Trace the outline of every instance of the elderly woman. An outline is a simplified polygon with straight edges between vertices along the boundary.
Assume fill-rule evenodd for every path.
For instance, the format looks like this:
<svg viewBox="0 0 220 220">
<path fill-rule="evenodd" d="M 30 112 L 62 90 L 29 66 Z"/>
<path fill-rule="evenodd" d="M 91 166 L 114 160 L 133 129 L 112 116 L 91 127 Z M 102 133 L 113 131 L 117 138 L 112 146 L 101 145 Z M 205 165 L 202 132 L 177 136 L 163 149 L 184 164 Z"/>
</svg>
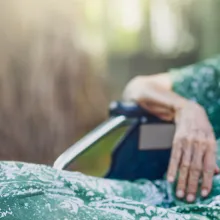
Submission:
<svg viewBox="0 0 220 220">
<path fill-rule="evenodd" d="M 203 177 L 201 194 L 204 198 L 209 194 L 212 186 L 212 176 L 220 171 L 216 163 L 216 152 L 217 148 L 216 139 L 220 135 L 218 114 L 220 113 L 219 100 L 219 74 L 218 57 L 198 64 L 190 66 L 182 69 L 171 71 L 171 73 L 165 73 L 152 76 L 140 76 L 132 80 L 128 85 L 125 91 L 125 99 L 134 100 L 140 104 L 143 108 L 162 119 L 169 121 L 175 121 L 176 125 L 176 133 L 174 139 L 172 152 L 167 177 L 170 182 L 174 181 L 179 170 L 179 175 L 176 195 L 180 198 L 187 197 L 187 201 L 191 202 L 195 200 L 195 195 L 197 191 L 199 178 Z"/>
<path fill-rule="evenodd" d="M 30 219 L 38 220 L 43 219 L 77 219 L 81 220 L 86 219 L 126 220 L 173 219 L 179 220 L 192 219 L 220 219 L 220 180 L 217 156 L 217 146 L 216 141 L 220 134 L 220 124 L 218 115 L 220 111 L 219 95 L 220 69 L 220 55 L 206 61 L 167 73 L 147 77 L 143 76 L 133 79 L 125 89 L 124 96 L 126 100 L 134 100 L 148 111 L 162 119 L 169 121 L 174 120 L 177 126 L 167 177 L 169 182 L 177 184 L 170 184 L 165 180 L 158 180 L 153 182 L 146 180 L 131 182 L 104 179 L 86 176 L 77 172 L 58 171 L 49 167 L 22 163 L 0 162 L 0 218 L 13 220 Z"/>
</svg>

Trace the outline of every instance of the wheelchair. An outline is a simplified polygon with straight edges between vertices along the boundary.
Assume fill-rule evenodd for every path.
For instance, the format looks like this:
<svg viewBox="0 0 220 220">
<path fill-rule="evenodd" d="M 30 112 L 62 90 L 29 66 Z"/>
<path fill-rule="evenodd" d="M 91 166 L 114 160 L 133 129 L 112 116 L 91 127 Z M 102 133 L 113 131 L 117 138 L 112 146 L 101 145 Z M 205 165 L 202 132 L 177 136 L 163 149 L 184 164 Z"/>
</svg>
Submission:
<svg viewBox="0 0 220 220">
<path fill-rule="evenodd" d="M 133 181 L 140 179 L 156 180 L 163 178 L 167 170 L 171 151 L 171 148 L 175 127 L 174 123 L 163 121 L 149 113 L 135 103 L 117 102 L 111 102 L 109 110 L 109 119 L 96 128 L 76 143 L 69 148 L 62 154 L 57 159 L 54 163 L 53 168 L 60 170 L 62 170 L 66 168 L 82 154 L 89 150 L 98 142 L 104 138 L 108 134 L 121 127 L 126 126 L 126 132 L 114 149 L 111 156 L 111 163 L 107 173 L 104 177 L 109 179 L 113 179 Z"/>
</svg>

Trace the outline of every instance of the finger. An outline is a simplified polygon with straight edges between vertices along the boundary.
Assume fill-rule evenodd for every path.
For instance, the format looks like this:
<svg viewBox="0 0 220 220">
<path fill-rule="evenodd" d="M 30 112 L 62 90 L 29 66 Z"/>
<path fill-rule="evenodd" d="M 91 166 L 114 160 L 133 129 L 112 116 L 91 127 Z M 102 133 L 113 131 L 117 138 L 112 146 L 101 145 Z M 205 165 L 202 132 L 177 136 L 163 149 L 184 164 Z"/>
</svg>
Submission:
<svg viewBox="0 0 220 220">
<path fill-rule="evenodd" d="M 204 159 L 204 163 L 203 161 L 204 166 L 203 171 L 203 177 L 202 188 L 201 195 L 204 197 L 208 196 L 209 192 L 210 193 L 212 186 L 212 182 L 214 173 L 215 165 L 215 152 L 214 154 L 213 150 L 208 149 L 205 154 Z"/>
<path fill-rule="evenodd" d="M 189 169 L 191 161 L 192 147 L 190 146 L 184 146 L 184 150 L 182 159 L 180 169 L 178 180 L 176 196 L 179 198 L 183 198 L 185 195 L 186 188 L 188 176 Z"/>
<path fill-rule="evenodd" d="M 174 182 L 174 181 L 176 177 L 177 172 L 179 165 L 181 157 L 182 151 L 182 146 L 181 142 L 177 140 L 176 142 L 174 139 L 174 142 L 173 146 L 170 160 L 168 170 L 167 176 L 167 180 L 170 182 Z"/>
<path fill-rule="evenodd" d="M 202 163 L 204 152 L 204 147 L 200 145 L 202 144 L 196 143 L 194 143 L 193 149 L 193 153 L 192 160 L 189 172 L 189 176 L 187 184 L 187 196 L 186 198 L 188 202 L 192 202 L 195 200 L 197 191 L 198 189 L 199 177 L 200 179 L 202 168 Z"/>
</svg>

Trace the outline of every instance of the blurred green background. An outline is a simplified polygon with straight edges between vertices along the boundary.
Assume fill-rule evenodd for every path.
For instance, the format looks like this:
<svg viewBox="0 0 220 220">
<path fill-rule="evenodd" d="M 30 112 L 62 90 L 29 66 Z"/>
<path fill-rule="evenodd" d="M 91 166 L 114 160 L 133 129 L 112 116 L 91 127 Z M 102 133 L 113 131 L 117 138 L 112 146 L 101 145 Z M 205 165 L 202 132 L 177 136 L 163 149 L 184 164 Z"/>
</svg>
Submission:
<svg viewBox="0 0 220 220">
<path fill-rule="evenodd" d="M 0 139 L 1 145 L 0 160 L 20 160 L 29 162 L 50 164 L 68 147 L 107 118 L 108 103 L 112 100 L 121 99 L 121 94 L 127 82 L 136 75 L 148 75 L 167 71 L 171 68 L 184 66 L 212 56 L 220 52 L 220 15 L 220 0 L 75 0 L 46 0 L 42 1 L 28 0 L 8 0 L 0 2 L 0 130 Z M 99 176 L 104 174 L 110 162 L 110 152 L 124 131 L 120 130 L 108 137 L 76 161 L 72 169 L 93 175 Z"/>
</svg>

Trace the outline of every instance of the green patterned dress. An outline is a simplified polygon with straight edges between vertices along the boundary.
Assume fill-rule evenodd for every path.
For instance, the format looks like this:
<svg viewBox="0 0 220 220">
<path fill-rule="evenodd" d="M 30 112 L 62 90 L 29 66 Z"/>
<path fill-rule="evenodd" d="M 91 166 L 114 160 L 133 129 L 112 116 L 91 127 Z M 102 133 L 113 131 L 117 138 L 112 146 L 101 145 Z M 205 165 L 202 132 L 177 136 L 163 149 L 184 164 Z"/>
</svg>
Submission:
<svg viewBox="0 0 220 220">
<path fill-rule="evenodd" d="M 213 189 L 208 198 L 203 199 L 198 195 L 196 203 L 190 205 L 175 198 L 175 185 L 168 184 L 166 180 L 149 181 L 147 180 L 142 180 L 134 182 L 111 180 L 87 176 L 77 172 L 59 171 L 47 166 L 23 163 L 7 162 L 0 162 L 0 219 L 7 220 L 185 220 L 220 219 L 220 175 L 214 177 L 213 184 Z M 220 110 L 220 56 L 185 68 L 171 71 L 170 75 L 173 81 L 173 87 L 174 91 L 185 97 L 196 101 L 203 105 L 206 109 L 215 131 L 217 139 L 220 138 Z"/>
</svg>

